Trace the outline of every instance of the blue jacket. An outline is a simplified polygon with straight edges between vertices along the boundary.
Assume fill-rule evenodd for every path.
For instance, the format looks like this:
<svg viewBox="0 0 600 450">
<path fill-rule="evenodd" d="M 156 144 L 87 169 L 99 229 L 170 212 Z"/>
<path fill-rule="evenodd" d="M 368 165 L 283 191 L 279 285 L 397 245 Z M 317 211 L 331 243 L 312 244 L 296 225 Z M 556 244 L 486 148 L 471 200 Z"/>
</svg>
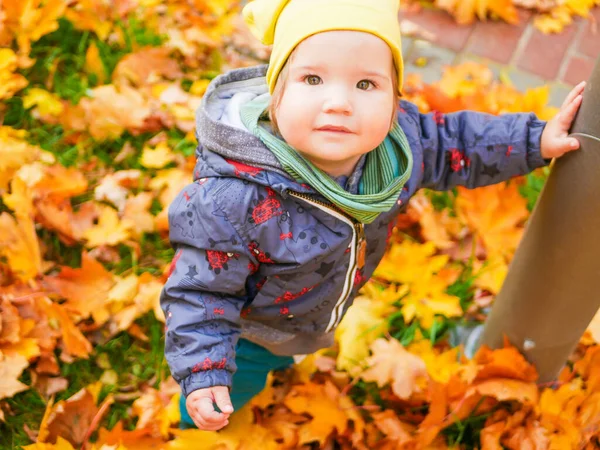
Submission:
<svg viewBox="0 0 600 450">
<path fill-rule="evenodd" d="M 161 304 L 166 316 L 166 359 L 185 396 L 196 389 L 220 385 L 230 386 L 235 366 L 235 346 L 240 335 L 280 355 L 307 354 L 332 344 L 334 331 L 360 288 L 369 278 L 383 256 L 394 219 L 420 187 L 446 191 L 457 185 L 473 188 L 500 182 L 529 172 L 548 163 L 540 155 L 540 138 L 545 124 L 532 114 L 514 114 L 499 116 L 470 112 L 420 114 L 415 105 L 401 100 L 398 112 L 398 120 L 410 143 L 414 160 L 413 171 L 394 208 L 368 225 L 358 223 L 333 208 L 309 186 L 297 183 L 286 174 L 270 151 L 244 128 L 239 118 L 239 106 L 255 96 L 268 94 L 264 78 L 266 66 L 231 71 L 214 79 L 208 89 L 197 115 L 198 148 L 194 182 L 183 189 L 169 208 L 170 239 L 176 251 L 169 276 L 161 296 Z M 357 260 L 357 249 L 366 244 L 366 259 L 361 267 Z"/>
</svg>

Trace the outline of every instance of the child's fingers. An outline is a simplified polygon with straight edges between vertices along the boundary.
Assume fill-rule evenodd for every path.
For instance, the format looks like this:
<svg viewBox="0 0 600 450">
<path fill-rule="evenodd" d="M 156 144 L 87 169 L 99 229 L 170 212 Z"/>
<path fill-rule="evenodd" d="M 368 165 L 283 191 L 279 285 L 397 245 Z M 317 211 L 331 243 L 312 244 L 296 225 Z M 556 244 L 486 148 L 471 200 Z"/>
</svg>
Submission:
<svg viewBox="0 0 600 450">
<path fill-rule="evenodd" d="M 228 419 L 228 415 L 217 412 L 214 408 L 213 403 L 213 399 L 206 397 L 202 397 L 195 402 L 195 407 L 198 413 L 202 420 L 208 424 L 217 424 L 222 423 Z"/>
<path fill-rule="evenodd" d="M 229 391 L 228 387 L 224 386 L 216 386 L 212 390 L 214 396 L 214 400 L 217 405 L 221 411 L 225 414 L 231 414 L 234 410 L 230 400 Z"/>
<path fill-rule="evenodd" d="M 566 130 L 569 128 L 581 104 L 583 98 L 582 95 L 577 95 L 574 99 L 570 104 L 563 108 L 559 115 L 560 125 Z"/>
<path fill-rule="evenodd" d="M 194 420 L 195 425 L 201 430 L 206 431 L 216 431 L 222 428 L 227 425 L 230 423 L 226 420 L 225 422 L 217 424 L 211 424 L 207 423 L 200 418 L 198 417 L 192 417 Z"/>
<path fill-rule="evenodd" d="M 565 99 L 560 109 L 564 108 L 571 103 L 572 103 L 575 98 L 582 93 L 585 87 L 586 83 L 587 82 L 583 81 L 573 88 L 569 93 Z"/>
</svg>

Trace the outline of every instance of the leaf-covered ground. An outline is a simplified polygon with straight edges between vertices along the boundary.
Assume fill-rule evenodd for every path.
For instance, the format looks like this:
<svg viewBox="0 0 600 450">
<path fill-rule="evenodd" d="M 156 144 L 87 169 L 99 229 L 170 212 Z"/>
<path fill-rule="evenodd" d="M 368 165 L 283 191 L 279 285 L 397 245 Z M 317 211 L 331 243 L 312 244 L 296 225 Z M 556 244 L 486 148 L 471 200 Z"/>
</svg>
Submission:
<svg viewBox="0 0 600 450">
<path fill-rule="evenodd" d="M 0 5 L 0 299 L 0 448 L 38 449 L 271 449 L 315 448 L 334 449 L 505 448 L 559 449 L 598 448 L 600 433 L 600 323 L 593 322 L 556 384 L 539 386 L 535 369 L 511 346 L 494 351 L 484 348 L 470 361 L 448 343 L 453 327 L 482 322 L 500 287 L 530 211 L 548 175 L 547 168 L 505 184 L 471 191 L 459 188 L 447 193 L 420 192 L 392 229 L 389 252 L 337 330 L 335 347 L 307 357 L 292 370 L 272 374 L 266 389 L 232 419 L 230 426 L 220 433 L 177 430 L 179 388 L 170 377 L 163 356 L 163 319 L 157 299 L 173 253 L 168 244 L 167 206 L 180 188 L 189 182 L 194 161 L 194 112 L 210 79 L 227 69 L 266 61 L 268 54 L 239 25 L 239 7 L 233 0 L 29 0 L 5 0 Z M 490 112 L 533 111 L 544 119 L 553 116 L 545 87 L 521 93 L 506 83 L 497 83 L 487 68 L 470 63 L 446 70 L 439 82 L 429 86 L 409 75 L 406 84 L 406 95 L 424 111 L 447 112 L 465 108 Z M 489 14 L 511 21 L 513 5 L 507 1 L 437 2 L 460 19 L 484 18 Z M 583 14 L 598 1 L 526 2 L 531 8 L 556 7 Z"/>
</svg>

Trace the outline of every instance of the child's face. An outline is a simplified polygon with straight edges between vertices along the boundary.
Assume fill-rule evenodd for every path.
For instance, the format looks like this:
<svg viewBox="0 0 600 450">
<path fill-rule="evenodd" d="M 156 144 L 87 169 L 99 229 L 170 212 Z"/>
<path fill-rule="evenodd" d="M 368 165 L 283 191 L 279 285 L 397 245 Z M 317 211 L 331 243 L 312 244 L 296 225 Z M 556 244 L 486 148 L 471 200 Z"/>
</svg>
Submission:
<svg viewBox="0 0 600 450">
<path fill-rule="evenodd" d="M 276 114 L 279 131 L 286 142 L 321 169 L 333 176 L 349 175 L 362 155 L 376 148 L 388 134 L 396 101 L 392 79 L 393 75 L 393 62 L 391 50 L 383 40 L 369 33 L 350 31 L 330 31 L 316 34 L 301 42 L 288 62 L 289 69 L 282 96 Z"/>
</svg>

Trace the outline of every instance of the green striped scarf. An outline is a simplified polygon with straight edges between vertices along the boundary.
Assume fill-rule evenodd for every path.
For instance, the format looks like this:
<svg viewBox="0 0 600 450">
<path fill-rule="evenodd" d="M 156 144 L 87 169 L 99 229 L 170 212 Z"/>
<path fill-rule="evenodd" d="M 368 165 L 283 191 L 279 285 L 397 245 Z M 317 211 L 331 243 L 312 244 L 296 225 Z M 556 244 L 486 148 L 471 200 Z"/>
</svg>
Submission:
<svg viewBox="0 0 600 450">
<path fill-rule="evenodd" d="M 286 143 L 258 124 L 261 119 L 269 120 L 265 113 L 269 101 L 258 98 L 242 106 L 240 116 L 246 128 L 259 138 L 273 152 L 285 171 L 299 183 L 306 183 L 344 212 L 359 221 L 367 224 L 373 222 L 380 213 L 388 211 L 393 207 L 411 173 L 413 162 L 409 144 L 401 127 L 396 122 L 384 141 L 374 150 L 367 154 L 363 173 L 359 185 L 359 194 L 348 193 L 329 175 L 317 167 Z"/>
</svg>

